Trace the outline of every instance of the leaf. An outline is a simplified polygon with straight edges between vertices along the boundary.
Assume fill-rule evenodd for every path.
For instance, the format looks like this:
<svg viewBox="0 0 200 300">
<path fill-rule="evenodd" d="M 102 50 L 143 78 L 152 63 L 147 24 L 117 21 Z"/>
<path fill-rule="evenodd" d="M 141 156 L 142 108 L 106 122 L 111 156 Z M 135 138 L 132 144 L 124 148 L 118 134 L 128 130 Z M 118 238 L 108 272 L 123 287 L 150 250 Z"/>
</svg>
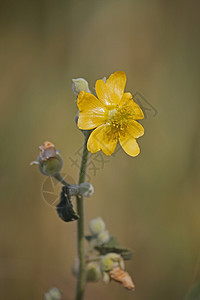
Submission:
<svg viewBox="0 0 200 300">
<path fill-rule="evenodd" d="M 95 248 L 101 255 L 105 255 L 105 254 L 113 252 L 114 253 L 120 254 L 124 260 L 130 260 L 132 258 L 133 254 L 132 250 L 125 248 L 120 246 L 114 237 L 111 237 L 109 241 L 109 242 L 106 243 L 100 246 L 96 246 Z"/>
<path fill-rule="evenodd" d="M 120 247 L 120 246 L 115 237 L 111 236 L 108 242 L 105 244 L 104 245 L 111 247 Z"/>
<path fill-rule="evenodd" d="M 85 238 L 88 242 L 89 242 L 94 239 L 94 236 L 90 235 L 86 235 Z"/>
<path fill-rule="evenodd" d="M 197 282 L 190 290 L 184 299 L 185 300 L 200 300 L 200 282 Z"/>
<path fill-rule="evenodd" d="M 73 221 L 78 219 L 79 217 L 73 209 L 73 206 L 71 200 L 69 191 L 69 187 L 68 186 L 64 186 L 60 195 L 60 201 L 57 206 L 56 208 L 59 216 L 63 221 L 68 222 Z"/>
</svg>

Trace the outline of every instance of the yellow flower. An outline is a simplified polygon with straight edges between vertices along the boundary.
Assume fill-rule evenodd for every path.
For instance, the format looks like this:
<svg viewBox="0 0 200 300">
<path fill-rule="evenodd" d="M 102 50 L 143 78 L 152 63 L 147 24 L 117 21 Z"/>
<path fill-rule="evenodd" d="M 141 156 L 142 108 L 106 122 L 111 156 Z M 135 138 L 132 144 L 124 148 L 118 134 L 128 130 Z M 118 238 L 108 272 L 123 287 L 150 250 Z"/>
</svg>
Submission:
<svg viewBox="0 0 200 300">
<path fill-rule="evenodd" d="M 126 153 L 132 156 L 137 156 L 140 151 L 139 147 L 136 141 L 136 139 L 144 134 L 144 128 L 135 120 L 143 119 L 144 117 L 143 113 L 139 106 L 134 102 L 131 93 L 125 93 L 124 91 L 126 83 L 126 73 L 119 71 L 111 75 L 105 83 L 103 80 L 97 80 L 95 87 L 96 91 L 97 97 L 90 93 L 83 91 L 78 94 L 77 104 L 80 111 L 78 122 L 78 127 L 83 130 L 90 130 L 96 128 L 91 134 L 88 140 L 87 148 L 91 153 L 95 153 L 101 149 L 106 155 L 111 155 L 115 150 L 118 140 Z"/>
</svg>

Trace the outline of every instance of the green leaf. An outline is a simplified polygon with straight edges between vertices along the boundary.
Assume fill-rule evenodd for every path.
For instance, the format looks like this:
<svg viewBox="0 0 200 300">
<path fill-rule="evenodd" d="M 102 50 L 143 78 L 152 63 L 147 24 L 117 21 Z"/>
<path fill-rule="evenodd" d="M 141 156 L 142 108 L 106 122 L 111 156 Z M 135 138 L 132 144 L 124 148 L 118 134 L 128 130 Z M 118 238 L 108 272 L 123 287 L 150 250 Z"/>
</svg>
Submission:
<svg viewBox="0 0 200 300">
<path fill-rule="evenodd" d="M 184 300 L 200 300 L 200 282 L 197 282 L 189 291 Z"/>
<path fill-rule="evenodd" d="M 94 236 L 90 235 L 86 235 L 85 238 L 88 242 L 89 242 L 94 239 Z"/>
<path fill-rule="evenodd" d="M 133 254 L 132 250 L 120 246 L 114 237 L 111 237 L 109 241 L 109 242 L 106 243 L 100 246 L 96 246 L 95 248 L 101 255 L 105 255 L 105 254 L 113 252 L 114 253 L 120 254 L 124 260 L 130 260 L 132 258 Z"/>
<path fill-rule="evenodd" d="M 109 247 L 120 247 L 120 246 L 115 237 L 111 236 L 109 240 L 106 244 L 103 244 Z"/>
<path fill-rule="evenodd" d="M 73 221 L 78 219 L 79 217 L 73 209 L 73 206 L 71 200 L 69 191 L 69 187 L 68 186 L 64 186 L 60 195 L 60 201 L 57 206 L 56 208 L 59 216 L 63 221 L 68 222 Z"/>
</svg>

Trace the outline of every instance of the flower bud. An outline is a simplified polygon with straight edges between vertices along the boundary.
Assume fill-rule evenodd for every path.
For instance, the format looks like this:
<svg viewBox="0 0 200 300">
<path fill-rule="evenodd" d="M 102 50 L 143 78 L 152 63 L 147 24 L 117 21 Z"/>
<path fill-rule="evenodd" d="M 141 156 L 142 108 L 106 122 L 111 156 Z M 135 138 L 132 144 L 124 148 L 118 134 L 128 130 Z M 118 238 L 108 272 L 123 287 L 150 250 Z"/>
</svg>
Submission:
<svg viewBox="0 0 200 300">
<path fill-rule="evenodd" d="M 103 281 L 104 283 L 108 283 L 112 280 L 111 279 L 108 273 L 107 272 L 103 272 Z"/>
<path fill-rule="evenodd" d="M 54 145 L 50 142 L 46 141 L 39 147 L 40 151 L 40 153 L 36 162 L 32 162 L 31 165 L 36 164 L 38 164 L 40 172 L 44 175 L 51 176 L 53 176 L 57 174 L 61 171 L 63 165 L 63 161 L 61 156 L 59 152 L 56 149 Z"/>
<path fill-rule="evenodd" d="M 115 267 L 120 266 L 121 260 L 122 260 L 121 256 L 115 253 L 108 253 L 107 255 L 103 256 L 100 263 L 101 271 L 104 272 L 108 272 L 115 268 Z"/>
<path fill-rule="evenodd" d="M 79 272 L 79 260 L 80 259 L 76 258 L 72 267 L 72 271 L 73 275 L 77 277 Z"/>
<path fill-rule="evenodd" d="M 79 191 L 81 195 L 85 197 L 89 197 L 93 195 L 94 191 L 94 188 L 92 184 L 88 182 L 84 182 L 86 183 L 82 183 L 81 182 Z"/>
<path fill-rule="evenodd" d="M 82 78 L 78 78 L 76 79 L 72 79 L 72 88 L 73 92 L 77 97 L 81 91 L 85 91 L 86 92 L 91 93 L 90 89 L 89 88 L 88 82 L 84 79 Z"/>
<path fill-rule="evenodd" d="M 76 196 L 80 194 L 80 186 L 76 184 L 72 184 L 72 186 L 71 184 L 69 188 L 70 196 Z"/>
<path fill-rule="evenodd" d="M 98 264 L 94 262 L 90 262 L 92 263 L 88 263 L 86 267 L 86 277 L 87 281 L 91 281 L 92 282 L 97 281 L 101 278 L 101 274 L 100 269 Z"/>
<path fill-rule="evenodd" d="M 46 294 L 45 292 L 45 298 L 43 299 L 48 300 L 60 300 L 61 298 L 61 293 L 59 289 L 55 287 L 51 288 Z"/>
<path fill-rule="evenodd" d="M 98 234 L 97 239 L 97 244 L 100 245 L 104 244 L 108 242 L 109 242 L 110 238 L 110 234 L 109 234 L 108 230 L 106 230 Z"/>
<path fill-rule="evenodd" d="M 54 158 L 51 158 L 44 162 L 39 164 L 39 168 L 42 174 L 49 176 L 53 176 L 57 174 L 61 171 L 63 165 L 63 161 L 61 156 L 58 152 Z"/>
<path fill-rule="evenodd" d="M 44 298 L 44 300 L 52 300 L 51 295 L 50 297 L 49 293 L 45 293 Z"/>
<path fill-rule="evenodd" d="M 104 222 L 102 218 L 100 217 L 93 219 L 89 222 L 89 228 L 92 235 L 97 235 L 104 231 L 105 231 L 105 229 L 106 227 Z"/>
</svg>

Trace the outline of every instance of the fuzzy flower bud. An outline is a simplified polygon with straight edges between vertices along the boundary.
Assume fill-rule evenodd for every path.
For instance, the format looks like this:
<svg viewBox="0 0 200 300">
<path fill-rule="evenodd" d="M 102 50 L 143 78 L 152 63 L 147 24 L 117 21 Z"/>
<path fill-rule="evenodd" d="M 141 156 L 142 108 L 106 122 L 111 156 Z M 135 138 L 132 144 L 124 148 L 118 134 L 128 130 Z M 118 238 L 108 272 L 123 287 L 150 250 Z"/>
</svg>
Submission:
<svg viewBox="0 0 200 300">
<path fill-rule="evenodd" d="M 85 197 L 89 197 L 93 195 L 94 191 L 94 188 L 92 184 L 88 182 L 84 182 L 86 183 L 82 183 L 81 182 L 79 191 L 81 195 Z"/>
<path fill-rule="evenodd" d="M 79 268 L 79 262 L 78 258 L 76 258 L 72 267 L 72 271 L 73 275 L 77 277 L 78 276 Z"/>
<path fill-rule="evenodd" d="M 50 142 L 46 141 L 40 147 L 39 145 L 40 153 L 37 160 L 37 161 L 32 162 L 31 165 L 36 164 L 38 164 L 40 172 L 44 175 L 51 176 L 53 176 L 57 174 L 61 171 L 63 165 L 63 161 L 61 156 L 59 152 L 56 149 L 54 145 Z"/>
<path fill-rule="evenodd" d="M 103 278 L 104 282 L 108 283 L 111 279 L 112 280 L 121 284 L 125 288 L 131 291 L 135 290 L 135 286 L 130 275 L 123 269 L 125 269 L 124 262 L 121 256 L 115 253 L 110 253 L 104 256 L 103 256 L 100 262 L 100 267 L 103 274 Z"/>
<path fill-rule="evenodd" d="M 44 299 L 47 300 L 60 300 L 61 298 L 61 293 L 59 289 L 55 287 L 51 288 L 46 294 L 45 292 L 45 296 Z"/>
<path fill-rule="evenodd" d="M 99 264 L 96 262 L 91 262 L 87 264 L 86 265 L 86 280 L 92 282 L 98 281 L 101 277 L 101 273 Z M 79 269 L 79 261 L 77 257 L 72 268 L 72 272 L 74 276 L 78 277 Z"/>
<path fill-rule="evenodd" d="M 76 79 L 72 79 L 72 88 L 73 92 L 77 97 L 81 91 L 85 91 L 86 92 L 91 93 L 90 89 L 89 88 L 88 82 L 84 79 L 82 78 L 78 78 Z"/>
<path fill-rule="evenodd" d="M 111 279 L 108 273 L 107 272 L 103 272 L 103 281 L 104 283 L 108 283 L 112 280 Z"/>
<path fill-rule="evenodd" d="M 98 234 L 97 239 L 97 244 L 100 245 L 104 244 L 108 242 L 109 242 L 110 238 L 110 234 L 109 234 L 108 230 L 106 230 Z"/>
<path fill-rule="evenodd" d="M 88 263 L 86 267 L 86 277 L 87 281 L 92 281 L 90 282 L 98 281 L 101 277 L 101 272 L 98 264 L 94 262 L 90 262 L 92 263 Z"/>
<path fill-rule="evenodd" d="M 115 268 L 116 267 L 120 266 L 120 268 L 123 260 L 120 255 L 119 255 L 115 253 L 108 253 L 107 255 L 103 256 L 100 263 L 101 271 L 104 272 L 108 272 Z"/>
<path fill-rule="evenodd" d="M 89 222 L 89 228 L 92 235 L 97 235 L 103 232 L 104 232 L 106 227 L 104 222 L 102 218 L 100 217 L 93 219 Z"/>
</svg>

